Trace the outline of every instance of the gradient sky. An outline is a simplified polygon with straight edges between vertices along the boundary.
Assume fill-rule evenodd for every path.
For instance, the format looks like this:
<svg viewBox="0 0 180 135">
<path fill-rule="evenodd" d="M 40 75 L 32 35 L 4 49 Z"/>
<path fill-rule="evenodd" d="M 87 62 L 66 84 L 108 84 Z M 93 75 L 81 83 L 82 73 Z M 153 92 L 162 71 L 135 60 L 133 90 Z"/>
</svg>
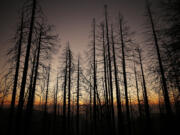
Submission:
<svg viewBox="0 0 180 135">
<path fill-rule="evenodd" d="M 143 23 L 144 4 L 144 0 L 40 0 L 43 9 L 48 19 L 49 24 L 55 25 L 56 31 L 59 35 L 61 40 L 60 44 L 64 45 L 69 40 L 71 45 L 72 50 L 76 53 L 84 51 L 90 41 L 89 34 L 90 36 L 92 18 L 95 17 L 97 22 L 100 23 L 104 19 L 103 12 L 104 14 L 103 7 L 105 3 L 108 5 L 109 17 L 113 16 L 113 22 L 117 18 L 118 12 L 121 11 L 133 31 L 138 31 L 141 27 Z M 0 69 L 2 68 L 6 50 L 9 46 L 14 44 L 9 41 L 14 33 L 18 16 L 17 12 L 20 7 L 25 0 L 1 0 L 0 3 L 0 64 Z"/>
</svg>

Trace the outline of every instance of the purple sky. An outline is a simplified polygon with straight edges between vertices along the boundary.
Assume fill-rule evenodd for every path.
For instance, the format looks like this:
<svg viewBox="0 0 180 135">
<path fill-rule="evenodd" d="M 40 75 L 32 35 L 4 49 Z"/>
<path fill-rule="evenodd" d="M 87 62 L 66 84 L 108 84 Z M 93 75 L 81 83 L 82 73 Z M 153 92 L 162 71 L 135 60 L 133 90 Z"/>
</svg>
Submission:
<svg viewBox="0 0 180 135">
<path fill-rule="evenodd" d="M 62 46 L 69 40 L 71 45 L 72 50 L 76 53 L 81 52 L 86 48 L 90 40 L 89 38 L 91 27 L 92 18 L 95 17 L 97 22 L 100 23 L 104 19 L 103 12 L 103 7 L 106 2 L 108 6 L 109 15 L 112 19 L 114 23 L 120 10 L 122 14 L 123 14 L 129 25 L 133 31 L 139 31 L 142 26 L 143 22 L 144 4 L 144 0 L 40 0 L 43 9 L 48 19 L 49 24 L 55 25 L 56 31 L 60 36 Z M 25 0 L 1 0 L 0 3 L 0 63 L 3 63 L 5 56 L 5 52 L 8 47 L 13 44 L 9 41 L 13 35 L 15 30 L 17 18 L 17 12 L 20 7 Z M 2 64 L 0 64 L 0 69 L 2 68 Z"/>
</svg>

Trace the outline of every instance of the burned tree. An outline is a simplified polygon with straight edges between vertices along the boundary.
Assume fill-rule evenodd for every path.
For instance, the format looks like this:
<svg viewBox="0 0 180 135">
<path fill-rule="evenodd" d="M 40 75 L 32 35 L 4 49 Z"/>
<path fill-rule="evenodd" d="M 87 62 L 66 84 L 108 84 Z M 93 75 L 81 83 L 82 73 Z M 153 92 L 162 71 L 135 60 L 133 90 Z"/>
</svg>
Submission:
<svg viewBox="0 0 180 135">
<path fill-rule="evenodd" d="M 76 123 L 77 128 L 76 126 L 76 128 L 77 132 L 76 130 L 77 134 L 78 135 L 79 135 L 79 103 L 80 89 L 80 61 L 78 56 L 78 60 L 77 71 L 77 108 L 76 112 L 77 110 L 76 115 L 77 115 L 76 118 L 77 116 L 76 120 L 77 118 Z"/>
<path fill-rule="evenodd" d="M 111 33 L 112 47 L 113 55 L 114 71 L 115 84 L 116 90 L 116 100 L 117 104 L 118 120 L 118 130 L 120 131 L 118 131 L 120 135 L 120 132 L 123 133 L 123 126 L 122 128 L 123 122 L 122 112 L 121 103 L 121 98 L 119 85 L 118 76 L 118 70 L 116 62 L 116 53 L 115 49 L 114 36 L 113 31 L 113 27 L 111 24 Z"/>
<path fill-rule="evenodd" d="M 32 10 L 31 19 L 29 31 L 28 40 L 26 51 L 26 55 L 24 65 L 23 75 L 21 85 L 20 93 L 20 97 L 18 102 L 17 121 L 17 125 L 21 124 L 20 123 L 21 115 L 23 107 L 24 101 L 24 94 L 27 77 L 28 67 L 29 63 L 30 49 L 31 51 L 32 38 L 34 26 L 35 19 L 36 9 L 37 4 L 36 0 L 33 0 L 32 5 Z"/>
<path fill-rule="evenodd" d="M 164 96 L 164 101 L 166 109 L 166 111 L 168 115 L 172 115 L 172 111 L 170 103 L 169 95 L 168 90 L 167 83 L 166 79 L 163 65 L 162 61 L 161 54 L 159 46 L 159 41 L 157 35 L 156 27 L 155 26 L 153 17 L 149 1 L 147 0 L 146 1 L 146 7 L 147 13 L 147 17 L 149 21 L 150 28 L 148 29 L 151 29 L 152 37 L 154 41 L 154 45 L 157 53 L 157 60 L 159 64 L 160 74 L 163 86 L 163 90 L 162 88 Z"/>
<path fill-rule="evenodd" d="M 124 38 L 126 37 L 124 37 L 126 32 L 123 30 L 125 29 L 123 17 L 119 14 L 119 29 L 120 41 L 121 45 L 122 57 L 122 65 L 123 75 L 124 87 L 125 93 L 126 109 L 126 114 L 128 125 L 128 131 L 130 135 L 131 133 L 131 126 L 130 115 L 129 106 L 128 91 L 127 82 L 126 69 L 126 65 L 125 50 L 125 43 Z"/>
<path fill-rule="evenodd" d="M 109 85 L 110 97 L 110 101 L 111 113 L 112 123 L 113 133 L 114 131 L 115 126 L 114 123 L 115 125 L 114 112 L 114 104 L 113 95 L 113 91 L 112 76 L 112 66 L 111 62 L 112 64 L 111 59 L 111 50 L 110 46 L 109 33 L 108 19 L 107 6 L 107 5 L 104 6 L 105 10 L 105 25 L 106 35 L 107 49 L 108 53 L 107 51 L 108 59 L 108 66 L 109 72 L 108 70 L 109 75 L 108 73 L 109 79 L 109 81 L 110 85 L 109 83 L 110 87 Z"/>
<path fill-rule="evenodd" d="M 19 36 L 19 38 L 17 42 L 18 46 L 17 52 L 16 65 L 16 69 L 14 78 L 14 82 L 12 95 L 11 100 L 10 112 L 9 119 L 9 131 L 11 131 L 12 126 L 12 122 L 14 111 L 16 97 L 17 87 L 18 80 L 19 74 L 20 60 L 21 56 L 21 52 L 23 39 L 24 37 L 23 38 L 24 24 L 24 15 L 22 10 L 21 19 L 20 30 L 18 30 Z"/>
</svg>

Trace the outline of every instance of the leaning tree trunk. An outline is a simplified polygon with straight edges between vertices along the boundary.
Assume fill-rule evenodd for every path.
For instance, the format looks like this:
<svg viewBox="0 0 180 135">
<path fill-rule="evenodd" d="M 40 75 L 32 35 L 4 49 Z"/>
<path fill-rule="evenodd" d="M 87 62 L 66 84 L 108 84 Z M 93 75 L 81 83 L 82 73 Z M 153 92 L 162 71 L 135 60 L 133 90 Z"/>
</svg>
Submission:
<svg viewBox="0 0 180 135">
<path fill-rule="evenodd" d="M 134 61 L 134 73 L 135 77 L 136 89 L 137 96 L 138 106 L 139 116 L 141 120 L 142 117 L 142 111 L 140 99 L 139 94 L 139 90 L 138 81 L 136 68 L 135 63 Z"/>
<path fill-rule="evenodd" d="M 27 76 L 29 61 L 30 52 L 31 48 L 31 44 L 33 32 L 35 18 L 36 8 L 36 0 L 33 0 L 33 5 L 32 10 L 31 21 L 29 31 L 28 41 L 26 53 L 24 65 L 23 75 L 21 85 L 20 94 L 19 98 L 17 111 L 16 124 L 16 133 L 19 134 L 20 134 L 21 120 L 23 107 L 24 101 L 24 96 L 25 88 L 26 84 Z"/>
<path fill-rule="evenodd" d="M 144 92 L 143 90 L 144 95 L 144 99 L 145 105 L 144 103 L 145 107 L 145 111 L 146 117 L 148 121 L 149 122 L 150 122 L 150 118 L 149 105 L 147 92 L 146 83 L 144 75 L 143 65 L 142 62 L 142 58 L 141 53 L 139 48 L 138 47 L 138 52 L 140 65 L 142 78 L 143 84 L 143 88 Z"/>
<path fill-rule="evenodd" d="M 147 3 L 147 7 L 148 17 L 149 17 L 152 30 L 153 37 L 154 39 L 154 43 L 156 50 L 158 59 L 160 72 L 161 76 L 162 84 L 163 84 L 163 88 L 164 100 L 165 105 L 167 114 L 170 116 L 172 115 L 172 110 L 171 108 L 169 96 L 168 89 L 166 81 L 166 79 L 163 66 L 162 62 L 161 57 L 159 46 L 157 35 L 155 27 L 153 18 L 149 3 Z"/>
<path fill-rule="evenodd" d="M 31 126 L 32 112 L 34 104 L 34 100 L 35 96 L 36 85 L 38 74 L 39 62 L 41 50 L 41 46 L 42 34 L 42 28 L 40 29 L 39 40 L 38 45 L 37 56 L 36 60 L 35 73 L 33 83 L 32 91 L 30 92 L 29 93 L 28 101 L 27 105 L 26 114 L 26 119 L 25 117 L 26 121 L 26 125 L 24 126 L 26 126 L 25 130 L 25 134 L 29 134 L 31 133 L 30 131 L 32 130 L 28 131 L 28 130 L 32 128 L 29 126 Z"/>
<path fill-rule="evenodd" d="M 9 127 L 8 132 L 11 132 L 12 130 L 12 125 L 14 110 L 16 97 L 17 87 L 19 72 L 20 61 L 22 44 L 23 37 L 23 33 L 24 25 L 23 27 L 24 23 L 24 15 L 22 11 L 21 19 L 20 34 L 20 35 L 18 43 L 18 52 L 16 62 L 16 69 L 14 79 L 13 90 L 11 100 L 10 112 L 9 117 L 9 124 L 8 122 Z"/>
</svg>

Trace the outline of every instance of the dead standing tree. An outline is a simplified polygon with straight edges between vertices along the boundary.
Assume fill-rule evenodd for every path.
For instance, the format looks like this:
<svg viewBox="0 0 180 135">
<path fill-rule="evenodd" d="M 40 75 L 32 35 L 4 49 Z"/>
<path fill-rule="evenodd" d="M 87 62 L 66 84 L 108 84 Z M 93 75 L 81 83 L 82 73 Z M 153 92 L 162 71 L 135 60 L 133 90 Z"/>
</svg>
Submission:
<svg viewBox="0 0 180 135">
<path fill-rule="evenodd" d="M 145 78 L 143 66 L 142 60 L 142 56 L 140 48 L 137 49 L 137 50 L 139 58 L 139 62 L 141 70 L 141 74 L 142 78 L 143 86 L 144 99 L 145 105 L 145 111 L 146 117 L 149 123 L 150 121 L 150 117 L 149 104 L 147 90 Z"/>
<path fill-rule="evenodd" d="M 139 61 L 141 73 L 142 80 L 143 90 L 144 104 L 146 119 L 146 127 L 144 132 L 148 134 L 150 135 L 151 134 L 152 134 L 151 130 L 152 132 L 151 126 L 153 125 L 151 125 L 150 110 L 148 96 L 146 82 L 145 78 L 143 65 L 142 58 L 142 50 L 139 48 L 137 48 L 137 50 Z M 148 133 L 147 132 L 148 130 Z"/>
<path fill-rule="evenodd" d="M 135 56 L 133 51 L 133 62 L 134 66 L 133 64 L 134 69 L 134 73 L 136 88 L 136 92 L 137 96 L 138 106 L 139 116 L 141 120 L 142 118 L 142 109 L 140 100 L 139 91 L 138 78 L 138 74 L 136 66 L 136 61 Z"/>
<path fill-rule="evenodd" d="M 54 103 L 53 104 L 54 108 L 53 109 L 54 112 L 53 117 L 53 129 L 52 127 L 53 131 L 53 134 L 57 134 L 57 118 L 58 104 L 57 100 L 58 96 L 58 92 L 59 92 L 58 88 L 59 78 L 57 73 L 56 82 L 57 80 L 56 85 L 54 88 L 53 94 L 54 98 Z"/>
<path fill-rule="evenodd" d="M 112 126 L 112 131 L 114 135 L 115 129 L 115 123 L 114 110 L 114 106 L 113 91 L 112 76 L 112 69 L 111 54 L 111 50 L 110 46 L 109 33 L 108 19 L 107 6 L 107 5 L 104 6 L 105 12 L 105 23 L 106 37 L 107 49 L 108 53 L 107 51 L 108 59 L 108 66 L 109 72 L 108 70 L 109 81 L 109 85 L 110 101 L 111 114 Z"/>
<path fill-rule="evenodd" d="M 26 114 L 25 121 L 26 125 L 25 132 L 27 135 L 28 130 L 29 128 L 30 130 L 32 115 L 33 108 L 34 106 L 34 102 L 37 86 L 37 82 L 39 77 L 40 65 L 43 65 L 43 61 L 45 62 L 51 58 L 51 52 L 54 52 L 55 50 L 55 42 L 57 39 L 57 35 L 52 35 L 52 26 L 47 25 L 42 22 L 43 23 L 38 25 L 39 29 L 38 30 L 36 26 L 37 34 L 37 42 L 36 40 L 37 46 L 36 51 L 34 52 L 38 53 L 34 55 L 35 57 L 35 64 L 33 64 L 32 71 L 33 69 L 32 76 L 33 80 L 30 81 L 33 81 L 29 83 L 33 86 L 30 86 L 28 98 L 26 110 Z M 34 71 L 34 76 L 33 74 Z"/>
<path fill-rule="evenodd" d="M 72 52 L 70 48 L 69 41 L 68 43 L 68 110 L 67 119 L 67 123 L 69 130 L 68 129 L 68 134 L 71 134 L 72 130 L 71 123 L 70 125 L 71 117 L 71 86 L 72 80 L 71 82 L 72 74 L 72 67 L 73 69 L 72 65 L 73 67 L 72 58 L 73 60 L 72 56 Z"/>
<path fill-rule="evenodd" d="M 163 24 L 160 26 L 161 34 L 161 38 L 160 42 L 163 42 L 161 46 L 163 49 L 161 52 L 161 56 L 163 64 L 164 62 L 164 68 L 168 86 L 170 91 L 168 92 L 172 92 L 174 100 L 174 105 L 176 113 L 178 116 L 180 113 L 180 76 L 179 78 L 180 70 L 179 66 L 180 64 L 180 51 L 179 47 L 180 39 L 180 30 L 179 32 L 180 26 L 179 27 L 180 17 L 180 12 L 179 10 L 180 6 L 180 2 L 177 0 L 163 0 L 165 1 L 161 1 L 160 6 L 162 12 L 158 13 L 161 19 L 159 22 Z"/>
<path fill-rule="evenodd" d="M 22 112 L 23 108 L 24 100 L 24 96 L 25 88 L 26 84 L 27 76 L 29 61 L 30 52 L 31 48 L 32 38 L 34 26 L 36 12 L 36 8 L 37 4 L 36 0 L 33 0 L 31 5 L 32 7 L 31 18 L 29 30 L 28 41 L 26 50 L 26 54 L 24 64 L 23 74 L 22 79 L 20 93 L 18 104 L 17 112 L 16 121 L 17 125 L 16 123 L 16 133 L 19 134 L 20 132 Z"/>
<path fill-rule="evenodd" d="M 101 28 L 102 34 L 101 32 L 102 36 L 102 44 L 103 56 L 102 54 L 103 58 L 103 64 L 104 72 L 103 70 L 104 74 L 104 78 L 103 76 L 104 80 L 104 86 L 105 100 L 106 111 L 107 115 L 106 113 L 107 116 L 106 116 L 108 120 L 108 116 L 109 112 L 108 114 L 109 110 L 109 98 L 108 89 L 107 74 L 107 48 L 105 44 L 105 28 L 104 23 L 101 23 Z"/>
<path fill-rule="evenodd" d="M 46 75 L 47 79 L 46 77 L 46 85 L 45 98 L 44 109 L 42 125 L 42 131 L 43 129 L 42 133 L 46 135 L 47 134 L 48 135 L 50 132 L 50 128 L 49 123 L 50 125 L 48 115 L 48 104 L 49 90 L 50 76 L 51 66 L 50 63 L 46 70 L 47 74 L 46 72 L 47 77 Z"/>
<path fill-rule="evenodd" d="M 147 17 L 149 21 L 150 26 L 149 29 L 151 29 L 152 35 L 154 41 L 154 45 L 156 49 L 157 55 L 157 60 L 159 64 L 160 73 L 163 86 L 163 88 L 164 100 L 165 105 L 167 114 L 170 116 L 172 116 L 172 111 L 170 103 L 169 95 L 168 90 L 166 79 L 163 65 L 161 56 L 161 52 L 160 51 L 158 39 L 156 30 L 153 17 L 149 1 L 147 0 L 146 1 L 146 7 L 147 13 Z"/>
<path fill-rule="evenodd" d="M 14 78 L 13 90 L 12 94 L 11 101 L 10 111 L 8 125 L 10 126 L 8 127 L 9 129 L 7 130 L 11 132 L 12 130 L 12 124 L 14 112 L 15 103 L 16 99 L 17 86 L 18 82 L 19 72 L 20 63 L 21 53 L 23 38 L 25 37 L 23 37 L 24 25 L 24 17 L 23 10 L 21 16 L 21 20 L 20 29 L 18 30 L 19 36 L 19 38 L 17 42 L 18 46 L 17 53 L 16 64 L 16 68 Z"/>
<path fill-rule="evenodd" d="M 115 80 L 116 94 L 117 109 L 118 119 L 118 134 L 122 133 L 122 134 L 124 133 L 123 124 L 122 110 L 121 103 L 121 98 L 119 85 L 118 76 L 118 68 L 116 62 L 116 56 L 115 45 L 114 38 L 113 27 L 111 24 L 111 32 L 112 48 L 113 57 L 114 69 L 114 76 Z"/>
<path fill-rule="evenodd" d="M 29 89 L 28 101 L 27 103 L 26 114 L 25 121 L 26 125 L 25 128 L 25 132 L 26 134 L 31 132 L 28 131 L 28 127 L 29 129 L 31 124 L 30 123 L 30 122 L 32 114 L 33 104 L 34 106 L 34 100 L 36 87 L 36 83 L 38 75 L 39 60 L 41 51 L 41 47 L 42 35 L 42 28 L 41 26 L 39 36 L 38 40 L 39 40 L 38 42 L 37 55 L 34 56 L 37 56 L 35 61 L 33 62 L 35 62 L 35 66 L 33 66 L 34 70 L 34 76 L 32 84 L 33 85 L 29 87 L 33 87 Z M 33 74 L 32 72 L 32 76 L 33 78 Z"/>
<path fill-rule="evenodd" d="M 73 60 L 72 51 L 71 51 L 69 42 L 68 41 L 66 48 L 64 49 L 63 56 L 63 63 L 65 66 L 62 71 L 63 77 L 64 77 L 63 86 L 63 109 L 62 107 L 63 113 L 63 119 L 62 123 L 63 127 L 63 133 L 66 134 L 71 134 L 72 130 L 71 132 L 71 90 L 72 80 L 71 82 L 73 71 L 73 62 L 72 64 Z M 69 130 L 66 129 L 68 128 Z"/>
<path fill-rule="evenodd" d="M 76 116 L 77 114 L 76 119 L 76 129 L 77 135 L 79 135 L 79 103 L 80 89 L 80 60 L 79 59 L 80 59 L 78 56 L 78 61 L 77 70 L 77 105 Z"/>
<path fill-rule="evenodd" d="M 127 84 L 126 69 L 126 65 L 125 50 L 125 43 L 124 38 L 126 37 L 124 37 L 126 32 L 123 30 L 125 29 L 123 17 L 119 14 L 119 32 L 121 45 L 122 57 L 122 66 L 123 74 L 124 86 L 125 94 L 126 110 L 126 114 L 128 125 L 128 131 L 129 135 L 131 135 L 132 134 L 131 127 L 130 113 L 129 109 L 129 105 L 128 90 Z"/>
<path fill-rule="evenodd" d="M 67 72 L 68 66 L 68 48 L 66 48 L 65 53 L 65 60 L 64 75 L 64 82 L 63 86 L 64 86 L 63 101 L 63 133 L 66 135 L 66 95 L 67 81 L 67 74 L 68 70 Z"/>
<path fill-rule="evenodd" d="M 96 93 L 97 89 L 96 78 L 96 24 L 95 19 L 94 17 L 92 25 L 93 29 L 93 116 L 94 130 L 93 129 L 94 133 L 95 134 L 96 134 L 97 128 L 97 117 L 96 110 L 97 112 L 96 99 Z"/>
</svg>

